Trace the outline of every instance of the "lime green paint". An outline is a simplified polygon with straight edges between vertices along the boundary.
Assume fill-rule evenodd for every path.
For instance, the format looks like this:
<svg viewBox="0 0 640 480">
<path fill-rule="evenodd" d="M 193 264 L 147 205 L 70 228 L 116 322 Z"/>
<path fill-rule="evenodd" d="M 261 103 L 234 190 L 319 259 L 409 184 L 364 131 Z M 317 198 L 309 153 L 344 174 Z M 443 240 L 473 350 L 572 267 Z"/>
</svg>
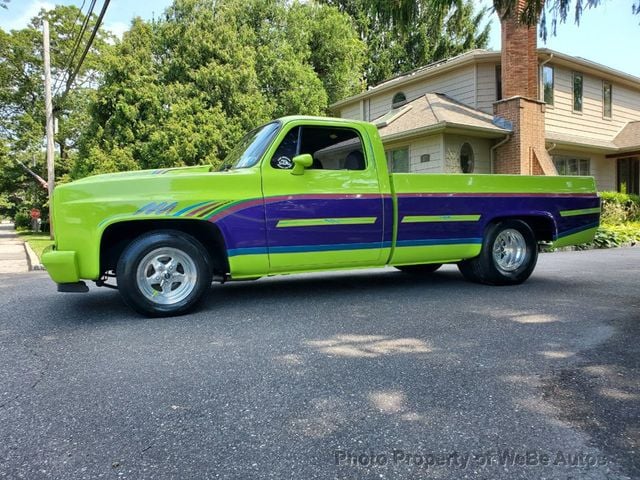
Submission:
<svg viewBox="0 0 640 480">
<path fill-rule="evenodd" d="M 567 210 L 561 211 L 559 212 L 562 217 L 567 217 L 585 215 L 595 214 L 599 214 L 601 210 L 598 206 L 597 208 L 582 209 L 572 210 Z"/>
<path fill-rule="evenodd" d="M 389 264 L 394 265 L 403 265 L 423 263 L 450 263 L 477 256 L 480 252 L 481 248 L 481 244 L 456 244 L 454 245 L 403 246 L 396 246 L 392 257 Z"/>
<path fill-rule="evenodd" d="M 54 281 L 66 283 L 84 279 L 98 279 L 102 273 L 100 263 L 100 247 L 105 230 L 118 223 L 146 220 L 172 221 L 176 212 L 186 209 L 180 220 L 205 221 L 189 216 L 189 207 L 202 202 L 218 202 L 218 213 L 243 201 L 268 197 L 295 195 L 334 194 L 391 196 L 393 204 L 393 218 L 379 218 L 384 224 L 392 226 L 392 247 L 318 252 L 237 255 L 229 258 L 231 278 L 252 278 L 270 274 L 430 262 L 452 262 L 476 256 L 481 248 L 479 244 L 467 244 L 412 246 L 396 246 L 398 227 L 398 194 L 485 193 L 518 193 L 591 194 L 595 192 L 594 180 L 589 177 L 565 177 L 440 174 L 389 174 L 383 145 L 376 127 L 367 122 L 311 117 L 286 117 L 280 120 L 282 127 L 260 161 L 250 168 L 216 173 L 208 166 L 129 172 L 94 176 L 56 187 L 53 200 L 52 217 L 55 234 L 55 248 L 44 253 L 42 259 Z M 356 171 L 303 169 L 300 175 L 292 175 L 291 171 L 272 169 L 269 161 L 280 142 L 290 129 L 299 125 L 346 127 L 356 130 L 361 137 L 367 164 L 366 169 Z M 326 225 L 371 224 L 378 220 L 373 217 L 350 217 L 346 218 L 315 218 L 300 220 L 281 220 L 279 227 Z M 471 222 L 480 220 L 479 215 L 425 216 L 406 216 L 403 222 Z M 555 245 L 560 246 L 589 241 L 595 233 L 593 229 L 559 239 Z M 176 204 L 170 211 L 135 214 L 150 202 Z M 222 232 L 224 237 L 234 232 Z"/>
<path fill-rule="evenodd" d="M 558 238 L 555 242 L 552 243 L 552 247 L 557 248 L 574 245 L 578 245 L 586 243 L 590 243 L 593 240 L 597 230 L 597 226 L 596 228 L 592 228 L 579 232 L 569 235 Z"/>
<path fill-rule="evenodd" d="M 233 279 L 239 279 L 261 277 L 269 274 L 269 256 L 266 254 L 252 254 L 248 255 L 241 255 L 229 257 L 229 264 Z"/>
<path fill-rule="evenodd" d="M 572 194 L 584 194 L 596 192 L 594 177 L 540 176 L 478 174 L 421 174 L 393 173 L 391 176 L 396 194 L 425 192 L 434 193 L 487 193 Z"/>
<path fill-rule="evenodd" d="M 53 280 L 57 283 L 73 283 L 79 281 L 80 277 L 78 270 L 76 258 L 76 253 L 72 251 L 55 251 L 52 245 L 46 249 L 43 254 L 41 260 L 46 265 L 47 271 Z"/>
<path fill-rule="evenodd" d="M 434 215 L 430 216 L 403 216 L 401 223 L 422 223 L 445 222 L 474 222 L 478 221 L 482 217 L 479 215 Z"/>
<path fill-rule="evenodd" d="M 326 218 L 279 220 L 276 228 L 293 227 L 319 226 L 332 225 L 356 225 L 360 224 L 364 225 L 369 224 L 374 224 L 378 217 L 352 217 L 346 218 Z"/>
</svg>

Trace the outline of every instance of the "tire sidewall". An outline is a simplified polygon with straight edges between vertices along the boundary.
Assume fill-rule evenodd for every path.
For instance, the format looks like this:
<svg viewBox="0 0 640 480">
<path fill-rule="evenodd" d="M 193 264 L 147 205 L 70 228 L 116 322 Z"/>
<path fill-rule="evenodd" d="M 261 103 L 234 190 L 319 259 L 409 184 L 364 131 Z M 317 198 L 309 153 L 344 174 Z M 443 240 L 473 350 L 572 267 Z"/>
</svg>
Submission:
<svg viewBox="0 0 640 480">
<path fill-rule="evenodd" d="M 531 274 L 536 266 L 538 253 L 536 239 L 534 234 L 530 227 L 524 222 L 519 220 L 504 220 L 491 225 L 487 230 L 483 244 L 481 256 L 483 268 L 482 276 L 484 280 L 497 285 L 512 285 L 524 282 Z M 519 268 L 511 272 L 506 272 L 498 268 L 493 257 L 493 250 L 494 244 L 499 234 L 506 229 L 513 229 L 518 231 L 524 238 L 526 245 L 525 261 Z"/>
<path fill-rule="evenodd" d="M 212 273 L 204 248 L 198 241 L 189 235 L 176 231 L 167 230 L 147 233 L 137 238 L 126 247 L 118 261 L 116 272 L 119 292 L 126 303 L 140 314 L 150 316 L 170 316 L 183 314 L 193 308 L 211 284 Z M 190 257 L 196 266 L 197 276 L 196 285 L 186 298 L 174 304 L 164 305 L 152 302 L 143 295 L 136 282 L 137 270 L 141 260 L 150 252 L 160 247 L 170 247 L 180 250 Z"/>
</svg>

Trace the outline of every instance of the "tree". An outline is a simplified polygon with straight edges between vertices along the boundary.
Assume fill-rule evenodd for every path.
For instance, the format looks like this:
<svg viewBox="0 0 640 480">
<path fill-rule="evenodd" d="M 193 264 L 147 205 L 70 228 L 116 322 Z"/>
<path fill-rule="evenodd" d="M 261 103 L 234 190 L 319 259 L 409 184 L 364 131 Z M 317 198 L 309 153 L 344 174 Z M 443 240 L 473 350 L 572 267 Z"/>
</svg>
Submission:
<svg viewBox="0 0 640 480">
<path fill-rule="evenodd" d="M 0 197 L 13 199 L 10 204 L 4 201 L 4 214 L 13 214 L 27 198 L 34 181 L 17 163 L 18 159 L 30 165 L 34 157 L 37 162 L 34 169 L 44 175 L 44 161 L 41 153 L 45 128 L 42 52 L 42 20 L 46 18 L 51 25 L 51 62 L 53 85 L 61 87 L 69 66 L 68 61 L 80 31 L 83 18 L 78 8 L 69 6 L 57 6 L 53 10 L 40 12 L 25 29 L 6 32 L 0 29 L 0 139 L 5 149 L 0 168 Z M 59 127 L 55 140 L 57 144 L 56 168 L 58 177 L 66 175 L 71 159 L 69 154 L 75 150 L 80 133 L 87 121 L 87 107 L 100 73 L 101 53 L 108 48 L 113 36 L 100 29 L 70 93 L 63 100 L 61 88 L 57 89 L 54 98 L 54 107 Z M 91 17 L 88 29 L 93 28 L 95 17 Z M 37 201 L 45 202 L 46 198 L 38 194 Z M 88 33 L 79 47 L 84 48 Z"/>
<path fill-rule="evenodd" d="M 540 24 L 540 35 L 545 41 L 548 36 L 548 17 L 550 14 L 551 20 L 551 31 L 554 36 L 557 35 L 557 24 L 566 22 L 572 10 L 575 23 L 579 24 L 581 18 L 585 10 L 595 8 L 601 4 L 603 0 L 575 0 L 575 4 L 572 0 L 553 0 L 549 1 L 539 0 L 527 0 L 524 7 L 520 13 L 520 19 L 522 23 L 530 25 Z M 502 15 L 510 15 L 515 11 L 518 5 L 518 0 L 494 0 L 494 9 Z M 640 0 L 632 0 L 631 4 L 630 13 L 635 14 L 640 14 Z"/>
<path fill-rule="evenodd" d="M 489 10 L 485 8 L 475 13 L 473 1 L 467 0 L 446 1 L 442 0 L 400 0 L 392 2 L 384 0 L 322 0 L 324 3 L 335 6 L 352 17 L 361 38 L 367 45 L 366 79 L 369 85 L 374 85 L 387 78 L 435 61 L 460 54 L 469 49 L 486 47 L 489 33 L 489 24 L 485 20 Z"/>
<path fill-rule="evenodd" d="M 361 90 L 362 53 L 364 49 L 347 16 L 330 7 L 313 4 L 291 3 L 285 0 L 176 0 L 160 19 L 150 23 L 137 19 L 107 59 L 107 68 L 91 111 L 91 121 L 81 143 L 80 157 L 73 172 L 74 176 L 132 168 L 155 168 L 206 163 L 217 164 L 245 132 L 274 117 L 291 114 L 323 114 L 330 102 Z"/>
</svg>

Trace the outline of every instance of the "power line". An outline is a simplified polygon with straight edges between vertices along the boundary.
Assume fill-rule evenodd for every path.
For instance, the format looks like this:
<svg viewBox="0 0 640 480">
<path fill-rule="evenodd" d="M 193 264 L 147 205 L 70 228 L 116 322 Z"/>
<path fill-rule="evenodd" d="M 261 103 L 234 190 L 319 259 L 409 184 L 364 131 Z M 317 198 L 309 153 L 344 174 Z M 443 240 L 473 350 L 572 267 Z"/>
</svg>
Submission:
<svg viewBox="0 0 640 480">
<path fill-rule="evenodd" d="M 67 78 L 68 78 L 70 70 L 82 40 L 84 37 L 96 4 L 96 0 L 91 0 L 87 13 L 84 19 L 78 35 L 75 41 L 68 61 L 63 69 L 67 74 Z M 59 86 L 57 81 L 54 96 L 64 84 L 63 77 L 59 77 Z M 75 25 L 81 14 L 81 9 L 74 23 Z M 83 0 L 81 8 L 82 9 L 86 0 Z"/>
<path fill-rule="evenodd" d="M 79 39 L 85 34 L 82 27 L 74 43 L 74 47 L 72 47 L 72 50 L 75 49 L 73 54 L 70 55 L 70 59 L 66 66 L 62 70 L 67 72 L 72 60 L 72 56 L 75 55 L 76 46 L 79 42 Z M 81 5 L 75 18 L 72 24 L 74 28 L 78 21 L 82 15 L 82 10 L 87 0 L 83 0 Z M 60 75 L 56 80 L 54 86 L 55 95 L 61 87 L 63 82 L 64 75 Z M 82 25 L 85 25 L 86 20 L 85 18 Z"/>
<path fill-rule="evenodd" d="M 67 80 L 65 90 L 62 95 L 62 99 L 64 99 L 68 93 L 89 51 L 92 45 L 96 35 L 100 27 L 110 2 L 110 0 L 105 0 L 102 8 L 94 26 L 90 36 L 87 44 L 81 56 L 77 66 Z M 95 3 L 95 0 L 94 1 L 91 3 Z"/>
</svg>

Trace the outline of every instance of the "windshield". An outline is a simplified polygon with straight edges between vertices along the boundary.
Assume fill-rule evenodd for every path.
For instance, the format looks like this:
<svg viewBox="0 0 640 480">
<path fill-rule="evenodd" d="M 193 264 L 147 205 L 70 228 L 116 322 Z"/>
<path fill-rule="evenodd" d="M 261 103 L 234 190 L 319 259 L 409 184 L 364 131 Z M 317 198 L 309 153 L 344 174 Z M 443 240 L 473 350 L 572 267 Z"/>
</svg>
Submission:
<svg viewBox="0 0 640 480">
<path fill-rule="evenodd" d="M 280 126 L 280 122 L 273 122 L 260 127 L 256 128 L 244 136 L 242 140 L 231 150 L 225 159 L 220 169 L 221 170 L 248 168 L 254 166 L 259 160 L 277 132 Z"/>
</svg>

